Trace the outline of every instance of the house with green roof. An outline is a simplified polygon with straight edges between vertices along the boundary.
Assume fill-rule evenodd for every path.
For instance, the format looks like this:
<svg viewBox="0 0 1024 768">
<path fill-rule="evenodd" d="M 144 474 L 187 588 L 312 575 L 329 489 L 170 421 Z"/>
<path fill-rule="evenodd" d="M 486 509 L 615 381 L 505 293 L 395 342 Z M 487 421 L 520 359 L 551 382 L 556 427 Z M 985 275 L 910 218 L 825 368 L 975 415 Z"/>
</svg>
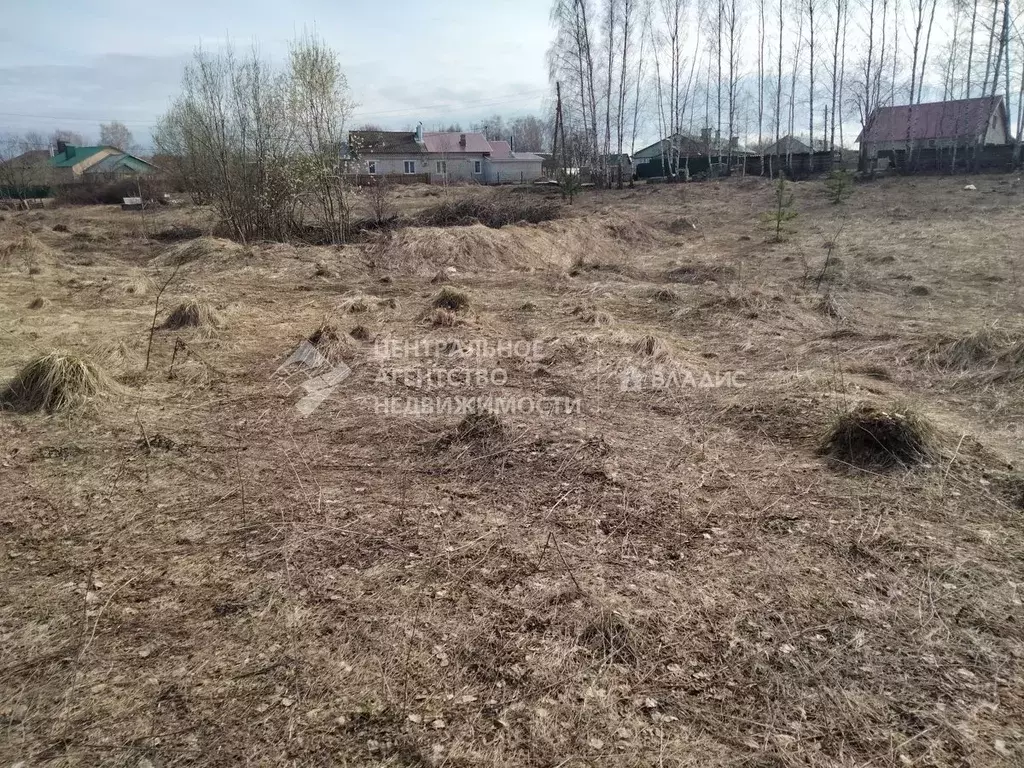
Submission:
<svg viewBox="0 0 1024 768">
<path fill-rule="evenodd" d="M 146 161 L 111 146 L 79 146 L 58 142 L 57 150 L 49 162 L 58 181 L 94 180 L 99 181 L 118 177 L 139 175 L 156 171 L 155 167 Z"/>
</svg>

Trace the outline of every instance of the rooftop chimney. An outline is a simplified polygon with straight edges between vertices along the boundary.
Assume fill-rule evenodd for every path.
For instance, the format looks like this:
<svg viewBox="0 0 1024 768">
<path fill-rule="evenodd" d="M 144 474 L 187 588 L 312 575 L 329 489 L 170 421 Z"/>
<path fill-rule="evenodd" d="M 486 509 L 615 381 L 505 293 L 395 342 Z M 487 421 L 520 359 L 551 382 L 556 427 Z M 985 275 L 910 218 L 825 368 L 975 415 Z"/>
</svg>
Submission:
<svg viewBox="0 0 1024 768">
<path fill-rule="evenodd" d="M 739 136 L 731 136 L 729 145 L 731 149 L 737 149 L 739 146 Z"/>
<path fill-rule="evenodd" d="M 59 139 L 56 143 L 56 147 L 57 153 L 62 155 L 66 153 L 67 146 L 65 142 Z"/>
<path fill-rule="evenodd" d="M 460 136 L 459 146 L 463 148 L 463 150 L 466 146 L 466 133 L 461 133 Z"/>
<path fill-rule="evenodd" d="M 419 144 L 423 144 L 423 126 L 422 122 L 419 122 L 416 129 L 415 136 L 415 141 Z"/>
<path fill-rule="evenodd" d="M 509 140 L 510 149 L 510 153 L 514 155 L 515 152 L 514 135 L 510 135 Z"/>
</svg>

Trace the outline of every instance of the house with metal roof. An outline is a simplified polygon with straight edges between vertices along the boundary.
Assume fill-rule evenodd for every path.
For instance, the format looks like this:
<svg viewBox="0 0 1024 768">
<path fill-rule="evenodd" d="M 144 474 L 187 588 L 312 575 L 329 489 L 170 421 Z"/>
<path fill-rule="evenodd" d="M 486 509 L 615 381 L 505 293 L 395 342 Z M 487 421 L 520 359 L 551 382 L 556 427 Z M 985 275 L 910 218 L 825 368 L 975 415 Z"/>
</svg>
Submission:
<svg viewBox="0 0 1024 768">
<path fill-rule="evenodd" d="M 691 159 L 703 160 L 706 167 L 710 162 L 756 154 L 740 144 L 738 135 L 728 139 L 712 136 L 710 129 L 704 129 L 699 137 L 683 133 L 675 134 L 634 152 L 632 156 L 632 164 L 639 176 L 644 177 L 653 173 L 663 173 L 661 166 L 663 159 L 671 167 L 689 165 L 692 172 L 693 164 L 687 163 Z"/>
<path fill-rule="evenodd" d="M 875 108 L 857 140 L 868 158 L 876 158 L 879 152 L 911 150 L 926 148 L 941 149 L 955 147 L 961 148 L 991 145 L 1005 145 L 1010 143 L 1010 132 L 1007 112 L 1003 96 L 997 95 L 950 101 Z"/>
<path fill-rule="evenodd" d="M 777 141 L 765 147 L 760 154 L 765 155 L 779 155 L 808 154 L 812 152 L 811 146 L 791 135 L 787 135 L 782 137 Z"/>
<path fill-rule="evenodd" d="M 349 132 L 348 153 L 350 167 L 354 172 L 372 175 L 405 175 L 426 174 L 431 183 L 443 183 L 447 181 L 474 181 L 482 183 L 529 182 L 542 176 L 542 158 L 537 154 L 516 152 L 509 142 L 488 140 L 484 134 L 476 132 L 424 132 L 421 123 L 414 132 L 376 131 L 353 131 Z"/>
<path fill-rule="evenodd" d="M 58 181 L 70 181 L 91 179 L 99 181 L 131 175 L 147 174 L 157 169 L 146 161 L 110 146 L 79 146 L 58 142 L 56 151 L 49 161 L 49 165 Z"/>
</svg>

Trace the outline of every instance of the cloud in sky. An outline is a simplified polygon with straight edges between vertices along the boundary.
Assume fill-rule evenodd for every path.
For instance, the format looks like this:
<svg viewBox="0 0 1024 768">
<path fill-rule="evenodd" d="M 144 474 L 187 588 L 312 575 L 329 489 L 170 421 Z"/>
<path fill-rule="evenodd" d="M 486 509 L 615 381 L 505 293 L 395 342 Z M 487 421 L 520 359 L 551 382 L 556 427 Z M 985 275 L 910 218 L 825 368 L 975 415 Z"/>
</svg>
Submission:
<svg viewBox="0 0 1024 768">
<path fill-rule="evenodd" d="M 357 104 L 355 122 L 372 122 L 398 128 L 423 120 L 427 126 L 455 121 L 467 122 L 497 112 L 508 115 L 540 111 L 549 93 L 544 55 L 551 38 L 547 0 L 494 0 L 484 3 L 394 0 L 387 4 L 361 4 L 308 0 L 284 3 L 261 0 L 179 0 L 175 3 L 142 5 L 115 0 L 83 0 L 72 5 L 43 0 L 8 7 L 0 39 L 0 131 L 73 129 L 95 139 L 99 122 L 116 119 L 126 123 L 143 145 L 149 145 L 152 126 L 178 90 L 182 68 L 197 45 L 215 49 L 230 41 L 240 50 L 255 44 L 266 58 L 284 59 L 290 39 L 313 30 L 339 52 Z"/>
</svg>

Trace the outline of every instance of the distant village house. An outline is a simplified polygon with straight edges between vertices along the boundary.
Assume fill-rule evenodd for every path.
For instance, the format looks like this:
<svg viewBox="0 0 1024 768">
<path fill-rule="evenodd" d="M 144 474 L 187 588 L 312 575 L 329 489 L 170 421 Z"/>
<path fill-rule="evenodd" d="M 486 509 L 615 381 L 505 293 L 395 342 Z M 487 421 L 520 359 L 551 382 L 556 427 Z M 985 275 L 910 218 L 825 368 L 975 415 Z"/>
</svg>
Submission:
<svg viewBox="0 0 1024 768">
<path fill-rule="evenodd" d="M 417 176 L 430 183 L 442 183 L 454 181 L 474 181 L 485 184 L 532 182 L 542 176 L 543 157 L 534 153 L 516 152 L 510 141 L 490 141 L 480 132 L 424 132 L 421 125 L 414 131 L 350 131 L 348 147 L 350 171 L 375 176 Z"/>
<path fill-rule="evenodd" d="M 55 152 L 48 162 L 56 182 L 85 181 L 107 181 L 129 176 L 145 175 L 156 170 L 152 164 L 135 156 L 110 146 L 79 146 L 58 142 Z"/>
<path fill-rule="evenodd" d="M 858 139 L 863 158 L 870 163 L 883 156 L 929 149 L 977 149 L 989 146 L 1007 146 L 1010 142 L 1008 116 L 1003 96 L 999 95 L 951 101 L 885 107 L 874 109 Z"/>
</svg>

